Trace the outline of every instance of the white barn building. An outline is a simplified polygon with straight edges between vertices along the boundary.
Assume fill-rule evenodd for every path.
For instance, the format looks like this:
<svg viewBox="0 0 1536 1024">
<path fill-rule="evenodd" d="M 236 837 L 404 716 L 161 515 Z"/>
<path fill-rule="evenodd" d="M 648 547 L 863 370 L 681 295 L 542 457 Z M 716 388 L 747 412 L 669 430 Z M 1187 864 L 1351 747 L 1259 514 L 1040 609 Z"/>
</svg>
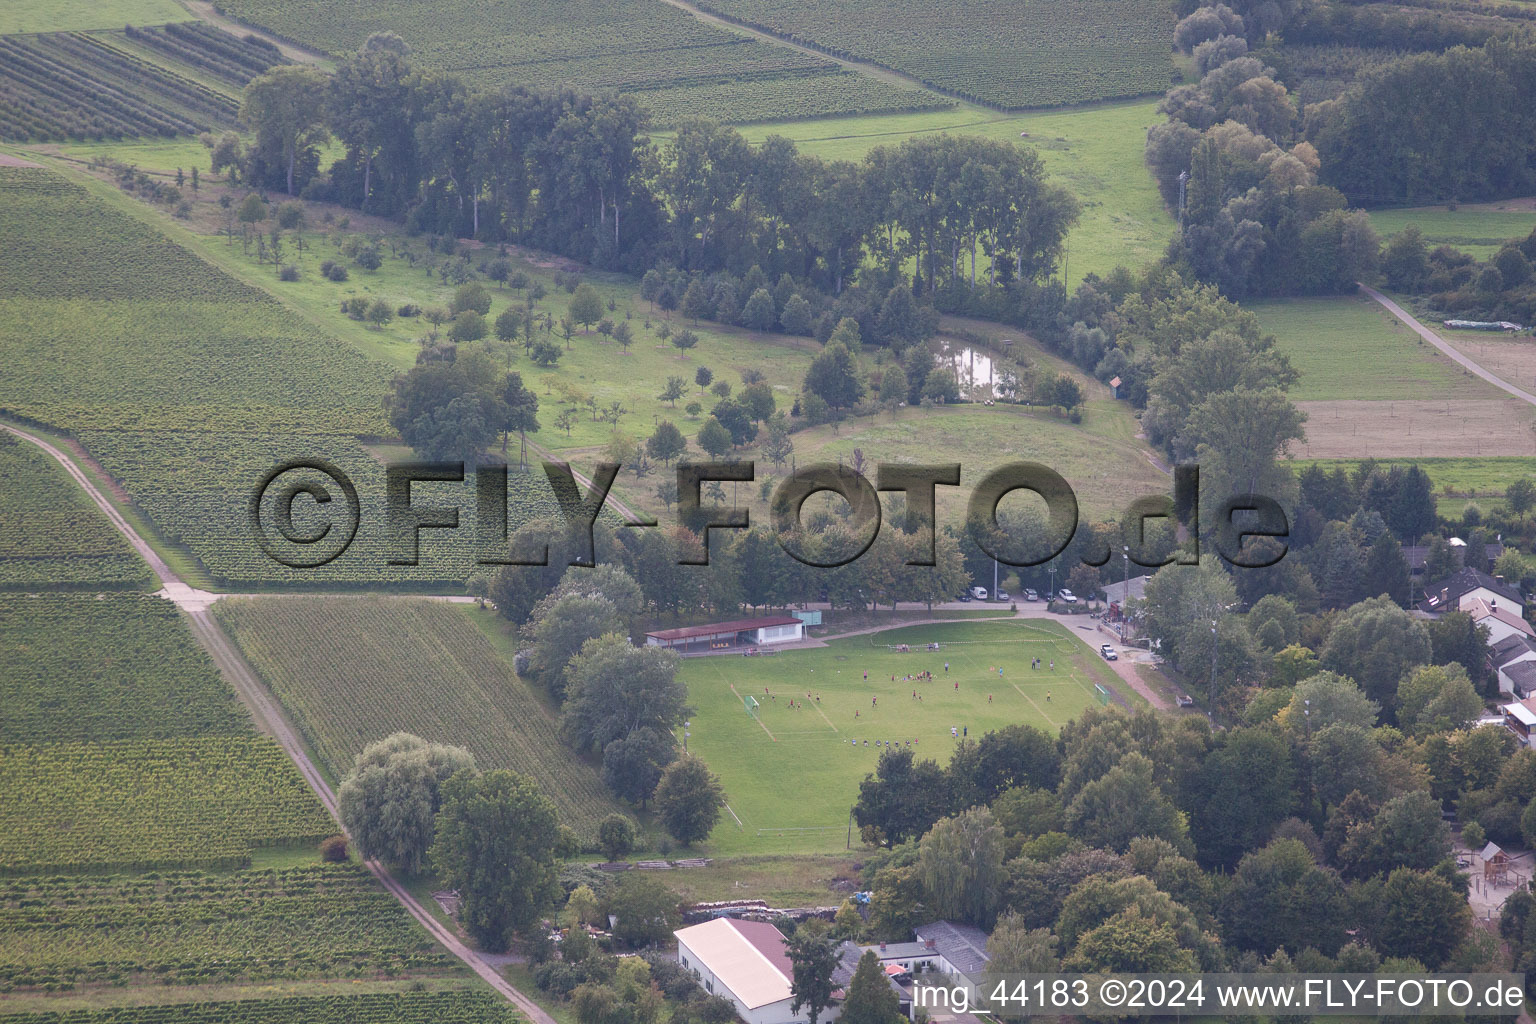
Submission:
<svg viewBox="0 0 1536 1024">
<path fill-rule="evenodd" d="M 786 940 L 776 927 L 766 922 L 719 918 L 675 931 L 680 963 L 694 974 L 706 991 L 732 1000 L 745 1024 L 800 1024 L 809 1020 L 808 1008 L 803 1006 L 798 1014 L 791 1011 L 792 964 L 788 956 Z M 828 1006 L 819 1019 L 834 1021 L 837 1009 Z"/>
</svg>

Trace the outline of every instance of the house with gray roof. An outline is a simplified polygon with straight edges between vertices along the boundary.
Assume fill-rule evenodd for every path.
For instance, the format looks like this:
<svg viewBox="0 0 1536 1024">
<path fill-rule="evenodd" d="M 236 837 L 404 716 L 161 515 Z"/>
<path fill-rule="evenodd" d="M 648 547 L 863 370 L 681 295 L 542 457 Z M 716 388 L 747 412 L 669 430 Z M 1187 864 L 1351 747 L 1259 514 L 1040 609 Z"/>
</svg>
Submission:
<svg viewBox="0 0 1536 1024">
<path fill-rule="evenodd" d="M 915 938 L 935 957 L 936 964 L 941 971 L 951 974 L 971 974 L 984 971 L 991 958 L 986 950 L 988 936 L 980 929 L 967 924 L 945 921 L 937 921 L 914 929 Z"/>
</svg>

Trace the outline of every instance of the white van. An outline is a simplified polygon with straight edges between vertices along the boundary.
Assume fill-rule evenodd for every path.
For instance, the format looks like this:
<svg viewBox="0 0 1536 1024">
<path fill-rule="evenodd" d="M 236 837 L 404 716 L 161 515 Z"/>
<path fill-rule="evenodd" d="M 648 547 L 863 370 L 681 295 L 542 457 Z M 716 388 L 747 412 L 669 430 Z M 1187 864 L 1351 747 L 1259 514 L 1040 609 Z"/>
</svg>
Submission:
<svg viewBox="0 0 1536 1024">
<path fill-rule="evenodd" d="M 977 600 L 987 600 L 988 596 L 987 588 L 979 586 L 973 586 L 970 591 L 973 598 Z"/>
</svg>

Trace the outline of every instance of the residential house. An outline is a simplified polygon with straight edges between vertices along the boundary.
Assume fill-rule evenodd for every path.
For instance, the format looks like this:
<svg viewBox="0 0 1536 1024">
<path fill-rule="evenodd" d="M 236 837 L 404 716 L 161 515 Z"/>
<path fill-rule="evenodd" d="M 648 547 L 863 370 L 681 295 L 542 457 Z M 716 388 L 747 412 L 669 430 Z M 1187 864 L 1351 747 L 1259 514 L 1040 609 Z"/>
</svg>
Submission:
<svg viewBox="0 0 1536 1024">
<path fill-rule="evenodd" d="M 1536 637 L 1536 632 L 1526 620 L 1506 606 L 1501 606 L 1497 600 L 1490 602 L 1478 597 L 1463 598 L 1461 610 L 1471 617 L 1474 623 L 1487 629 L 1490 645 L 1517 634 Z"/>
<path fill-rule="evenodd" d="M 1435 617 L 1451 610 L 1463 610 L 1472 600 L 1481 600 L 1491 607 L 1497 603 L 1523 616 L 1523 600 L 1518 591 L 1502 580 L 1475 569 L 1464 567 L 1445 579 L 1432 583 L 1426 587 L 1427 598 L 1417 606 L 1420 610 Z"/>
<path fill-rule="evenodd" d="M 1489 666 L 1497 675 L 1499 690 L 1522 700 L 1536 690 L 1536 638 L 1522 632 L 1515 632 L 1490 645 Z"/>
</svg>

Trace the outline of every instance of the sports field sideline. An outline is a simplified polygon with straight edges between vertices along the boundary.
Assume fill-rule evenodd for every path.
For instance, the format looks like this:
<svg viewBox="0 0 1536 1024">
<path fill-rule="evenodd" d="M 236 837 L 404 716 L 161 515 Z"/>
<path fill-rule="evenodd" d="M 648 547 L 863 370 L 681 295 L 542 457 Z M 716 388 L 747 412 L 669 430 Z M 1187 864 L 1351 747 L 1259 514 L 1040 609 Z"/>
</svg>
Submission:
<svg viewBox="0 0 1536 1024">
<path fill-rule="evenodd" d="M 1141 702 L 1083 640 L 1049 619 L 943 623 L 905 627 L 832 641 L 826 647 L 789 650 L 770 656 L 727 655 L 685 659 L 680 671 L 695 710 L 689 729 L 689 751 L 702 756 L 723 781 L 730 810 L 709 840 L 711 849 L 721 852 L 843 849 L 849 815 L 861 779 L 873 770 L 885 745 L 910 747 L 917 756 L 946 764 L 956 743 L 1006 725 L 1025 722 L 1055 734 L 1060 725 L 1101 702 L 1095 683 L 1106 685 L 1134 707 Z M 744 705 L 748 696 L 758 703 L 754 715 Z"/>
</svg>

